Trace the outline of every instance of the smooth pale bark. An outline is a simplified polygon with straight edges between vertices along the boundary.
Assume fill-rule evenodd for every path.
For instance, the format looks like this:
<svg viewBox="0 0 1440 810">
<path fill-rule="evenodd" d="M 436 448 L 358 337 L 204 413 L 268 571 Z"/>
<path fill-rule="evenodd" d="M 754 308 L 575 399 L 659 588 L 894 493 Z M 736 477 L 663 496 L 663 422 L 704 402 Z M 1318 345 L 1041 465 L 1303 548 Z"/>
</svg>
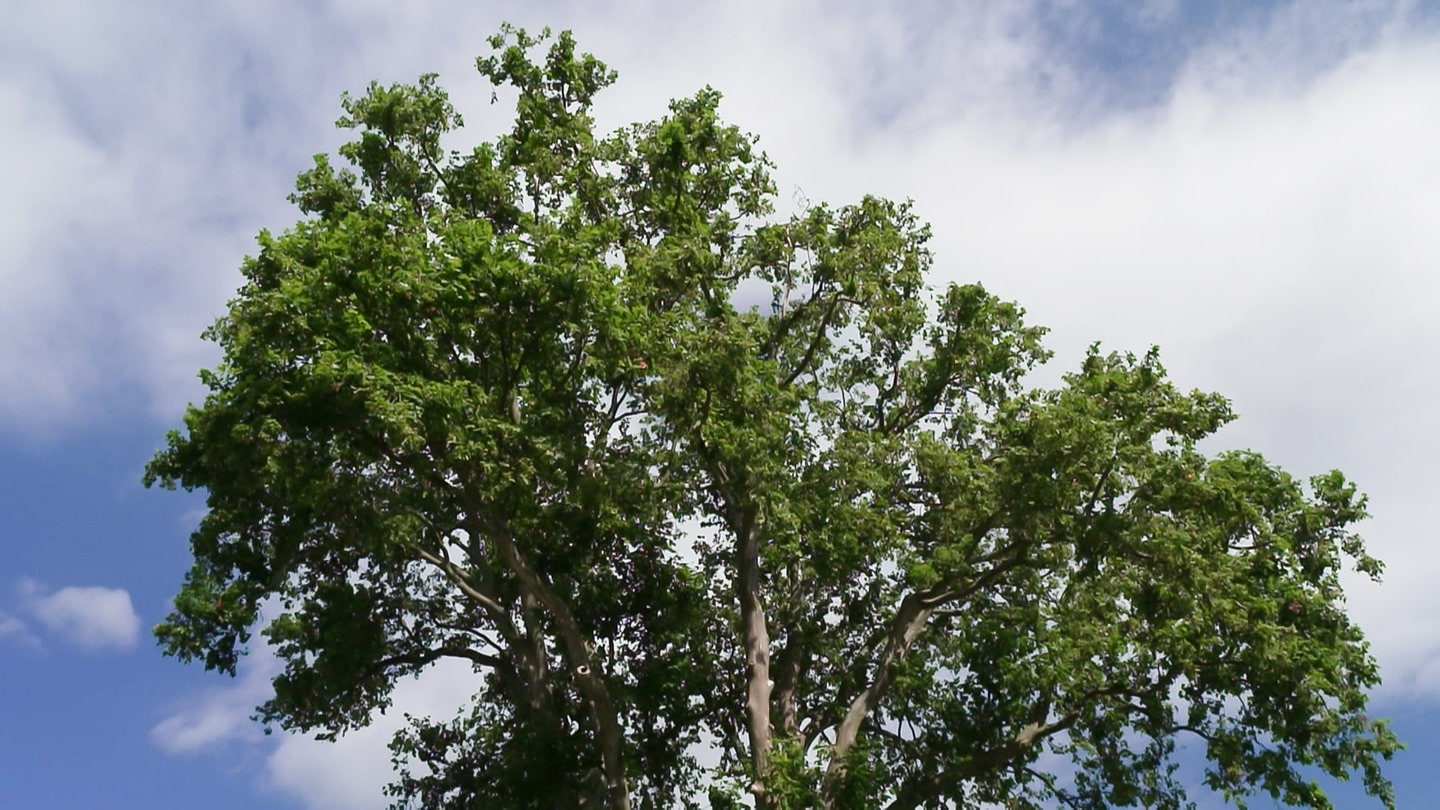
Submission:
<svg viewBox="0 0 1440 810">
<path fill-rule="evenodd" d="M 834 806 L 836 791 L 844 778 L 846 770 L 846 758 L 855 743 L 864 720 L 878 704 L 893 680 L 895 664 L 901 659 L 921 633 L 935 608 L 917 594 L 912 594 L 903 601 L 892 622 L 888 640 L 875 669 L 875 675 L 870 685 L 852 700 L 835 733 L 835 742 L 822 784 L 822 800 L 826 808 Z"/>
<path fill-rule="evenodd" d="M 737 546 L 737 588 L 741 611 L 741 631 L 746 663 L 746 712 L 749 735 L 751 766 L 755 775 L 750 790 L 756 796 L 757 807 L 766 808 L 773 805 L 773 800 L 766 790 L 765 782 L 773 740 L 770 703 L 773 686 L 770 669 L 770 642 L 766 618 L 760 596 L 759 546 L 760 532 L 752 516 L 744 516 L 738 525 L 739 539 Z"/>
</svg>

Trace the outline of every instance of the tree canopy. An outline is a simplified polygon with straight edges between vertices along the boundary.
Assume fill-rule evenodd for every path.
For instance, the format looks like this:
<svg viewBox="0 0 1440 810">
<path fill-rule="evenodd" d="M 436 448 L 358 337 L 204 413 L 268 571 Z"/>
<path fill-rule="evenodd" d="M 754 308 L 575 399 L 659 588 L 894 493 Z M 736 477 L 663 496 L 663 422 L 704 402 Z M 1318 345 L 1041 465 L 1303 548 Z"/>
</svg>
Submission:
<svg viewBox="0 0 1440 810">
<path fill-rule="evenodd" d="M 1237 803 L 1257 793 L 1300 807 L 1330 807 L 1316 776 L 1360 777 L 1371 794 L 1394 805 L 1380 766 L 1399 744 L 1365 709 L 1380 673 L 1343 605 L 1341 567 L 1380 575 L 1353 529 L 1365 500 L 1339 471 L 1300 481 L 1253 452 L 1204 453 L 1197 444 L 1233 418 L 1224 397 L 1176 389 L 1153 351 L 1142 356 L 1093 350 L 1053 389 L 1030 386 L 1026 374 L 1047 359 L 1042 330 L 977 284 L 930 287 L 929 231 L 907 204 L 872 198 L 775 215 L 771 166 L 753 137 L 721 121 L 714 89 L 672 102 L 661 119 L 597 135 L 591 105 L 616 76 L 570 37 L 504 27 L 477 68 L 515 109 L 512 129 L 467 151 L 450 148 L 463 123 L 434 76 L 345 98 L 340 121 L 356 138 L 300 175 L 292 199 L 304 215 L 281 235 L 262 232 L 228 312 L 205 334 L 224 350 L 219 366 L 201 373 L 209 392 L 147 468 L 147 483 L 205 491 L 209 508 L 192 536 L 194 565 L 157 635 L 168 653 L 232 674 L 258 631 L 284 664 L 258 717 L 273 726 L 334 736 L 363 725 L 389 704 L 395 684 L 448 657 L 473 664 L 474 700 L 455 718 L 416 718 L 394 739 L 396 807 L 855 808 L 1190 806 L 1180 763 L 1204 758 L 1204 784 Z"/>
</svg>

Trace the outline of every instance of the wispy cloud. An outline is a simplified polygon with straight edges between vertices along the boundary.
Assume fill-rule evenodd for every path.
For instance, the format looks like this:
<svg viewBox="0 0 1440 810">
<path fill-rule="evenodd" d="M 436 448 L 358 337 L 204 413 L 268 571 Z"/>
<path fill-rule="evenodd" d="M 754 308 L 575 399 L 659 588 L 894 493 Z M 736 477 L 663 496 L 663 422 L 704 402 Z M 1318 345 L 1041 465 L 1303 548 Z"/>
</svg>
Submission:
<svg viewBox="0 0 1440 810">
<path fill-rule="evenodd" d="M 49 631 L 85 651 L 127 650 L 135 647 L 139 637 L 140 621 L 132 606 L 129 593 L 123 589 L 100 587 L 65 587 L 51 593 L 34 581 L 24 580 L 21 586 L 26 611 Z"/>
<path fill-rule="evenodd" d="M 252 718 L 256 707 L 271 696 L 271 682 L 281 664 L 262 641 L 241 662 L 235 682 L 184 699 L 175 710 L 150 729 L 153 744 L 170 755 L 195 755 L 218 751 L 236 743 L 255 745 L 276 740 L 265 761 L 263 780 L 268 789 L 297 798 L 310 810 L 379 810 L 387 806 L 382 789 L 394 779 L 388 743 L 403 724 L 405 716 L 450 717 L 465 703 L 479 685 L 470 662 L 446 661 L 431 667 L 417 678 L 406 678 L 396 685 L 392 705 L 367 726 L 331 742 L 320 741 L 309 735 L 288 733 L 266 738 Z"/>
<path fill-rule="evenodd" d="M 38 648 L 40 644 L 38 639 L 30 630 L 23 620 L 4 611 L 0 611 L 0 642 L 8 642 L 29 648 Z"/>
<path fill-rule="evenodd" d="M 264 739 L 260 729 L 252 719 L 256 707 L 271 695 L 271 679 L 279 670 L 279 663 L 267 646 L 259 644 L 241 661 L 237 681 L 182 700 L 176 709 L 153 727 L 150 732 L 151 741 L 167 753 L 175 755 L 201 753 L 235 741 L 255 742 Z"/>
</svg>

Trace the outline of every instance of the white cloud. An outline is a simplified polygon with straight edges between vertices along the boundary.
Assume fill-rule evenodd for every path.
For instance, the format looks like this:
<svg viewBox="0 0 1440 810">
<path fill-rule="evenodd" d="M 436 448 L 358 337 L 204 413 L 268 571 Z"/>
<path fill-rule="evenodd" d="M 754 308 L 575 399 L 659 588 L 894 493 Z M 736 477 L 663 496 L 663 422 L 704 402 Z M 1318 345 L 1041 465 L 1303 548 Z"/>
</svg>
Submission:
<svg viewBox="0 0 1440 810">
<path fill-rule="evenodd" d="M 122 650 L 134 648 L 139 638 L 140 620 L 133 609 L 127 590 L 101 587 L 68 587 L 49 593 L 31 580 L 22 584 L 26 610 L 49 631 L 63 637 L 69 642 L 86 651 Z"/>
<path fill-rule="evenodd" d="M 395 732 L 404 726 L 404 715 L 443 718 L 452 717 L 479 685 L 470 663 L 451 659 L 437 664 L 418 677 L 400 682 L 395 689 L 393 706 L 369 725 L 332 742 L 324 742 L 302 735 L 285 735 L 267 761 L 267 777 L 271 787 L 297 798 L 310 810 L 379 810 L 389 805 L 381 790 L 394 779 L 388 745 Z"/>
<path fill-rule="evenodd" d="M 1391 689 L 1440 697 L 1437 682 L 1419 677 L 1424 664 L 1440 655 L 1440 594 L 1431 585 L 1440 570 L 1440 553 L 1429 539 L 1437 515 L 1432 460 L 1440 449 L 1440 420 L 1428 404 L 1440 395 L 1440 370 L 1427 360 L 1440 348 L 1440 326 L 1427 305 L 1439 295 L 1440 232 L 1433 227 L 1433 201 L 1440 196 L 1440 160 L 1432 147 L 1440 126 L 1433 88 L 1440 82 L 1440 50 L 1431 42 L 1385 41 L 1284 92 L 1248 95 L 1192 72 L 1165 108 L 1105 121 L 1081 132 L 955 121 L 906 146 L 858 154 L 895 194 L 913 194 L 936 225 L 938 272 L 954 280 L 984 279 L 991 288 L 1026 305 L 1035 322 L 1050 325 L 1064 366 L 1092 339 L 1135 351 L 1157 342 L 1178 381 L 1234 396 L 1241 418 L 1216 444 L 1254 447 L 1305 476 L 1339 466 L 1371 494 L 1375 518 L 1363 527 L 1373 551 L 1391 564 L 1383 587 L 1354 584 L 1351 613 L 1366 627 Z"/>
<path fill-rule="evenodd" d="M 165 752 L 174 755 L 201 754 L 231 743 L 255 743 L 266 739 L 261 726 L 252 719 L 257 706 L 272 696 L 271 679 L 280 672 L 282 665 L 265 639 L 257 631 L 248 651 L 238 662 L 236 677 L 225 684 L 178 700 L 169 714 L 152 727 L 149 735 L 152 742 Z M 272 613 L 276 606 L 272 599 L 262 604 L 260 610 L 262 616 Z"/>
<path fill-rule="evenodd" d="M 225 685 L 182 698 L 168 714 L 150 729 L 150 740 L 164 752 L 177 756 L 201 755 L 234 750 L 231 746 L 263 746 L 249 750 L 267 751 L 260 779 L 265 789 L 296 798 L 310 810 L 377 810 L 389 806 L 382 789 L 394 779 L 388 744 L 407 716 L 452 718 L 480 686 L 471 662 L 446 659 L 426 669 L 420 676 L 400 680 L 393 691 L 391 707 L 375 715 L 371 724 L 328 743 L 310 735 L 280 731 L 268 736 L 253 718 L 257 706 L 274 696 L 271 682 L 283 665 L 263 636 L 257 632 L 248 655 L 240 659 L 236 678 Z M 280 610 L 277 602 L 267 601 L 259 609 L 263 618 Z"/>
<path fill-rule="evenodd" d="M 273 658 L 257 664 L 251 656 L 242 667 L 242 674 L 239 682 L 224 688 L 214 689 L 184 702 L 183 708 L 161 720 L 150 731 L 151 740 L 168 754 L 191 754 L 201 752 L 227 742 L 259 739 L 262 731 L 251 718 L 256 707 L 269 697 Z"/>
<path fill-rule="evenodd" d="M 0 641 L 8 640 L 24 647 L 33 648 L 39 648 L 39 641 L 29 629 L 25 622 L 18 618 L 0 610 Z"/>
<path fill-rule="evenodd" d="M 318 741 L 309 735 L 282 732 L 267 738 L 252 717 L 257 706 L 272 696 L 271 681 L 282 665 L 263 641 L 240 664 L 236 681 L 183 700 L 177 709 L 150 729 L 151 741 L 170 755 L 192 755 L 215 752 L 231 744 L 273 744 L 265 761 L 263 781 L 268 789 L 294 797 L 310 810 L 379 810 L 389 805 L 381 791 L 394 778 L 388 744 L 407 714 L 422 717 L 452 717 L 479 685 L 470 663 L 448 660 L 431 667 L 418 678 L 406 678 L 397 684 L 390 709 L 377 715 L 371 724 L 331 742 Z"/>
<path fill-rule="evenodd" d="M 248 736 L 254 725 L 249 716 L 255 704 L 250 702 L 238 703 L 228 694 L 219 699 L 202 702 L 194 709 L 169 716 L 152 728 L 150 737 L 164 751 L 171 754 L 185 754 L 197 752 L 223 741 Z"/>
</svg>

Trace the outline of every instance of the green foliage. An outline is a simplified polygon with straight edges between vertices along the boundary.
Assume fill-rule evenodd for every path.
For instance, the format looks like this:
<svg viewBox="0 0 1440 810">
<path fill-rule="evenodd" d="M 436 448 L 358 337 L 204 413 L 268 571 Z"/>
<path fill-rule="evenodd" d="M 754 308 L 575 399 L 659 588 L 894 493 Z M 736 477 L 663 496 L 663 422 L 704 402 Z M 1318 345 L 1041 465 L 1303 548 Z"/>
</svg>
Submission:
<svg viewBox="0 0 1440 810">
<path fill-rule="evenodd" d="M 1049 356 L 1021 310 L 974 285 L 929 290 L 929 230 L 906 205 L 875 198 L 773 218 L 770 166 L 752 138 L 721 121 L 713 89 L 672 103 L 666 117 L 601 137 L 592 130 L 591 103 L 615 76 L 570 39 L 504 28 L 477 68 L 516 101 L 513 129 L 462 154 L 446 146 L 462 123 L 434 76 L 344 99 L 345 169 L 319 155 L 291 198 L 306 216 L 281 235 L 263 233 L 231 309 L 207 333 L 225 355 L 203 378 L 211 392 L 148 467 L 146 482 L 206 491 L 209 509 L 192 537 L 195 564 L 158 635 L 168 653 L 232 674 L 256 627 L 285 664 L 260 715 L 270 724 L 332 736 L 368 723 L 399 681 L 449 657 L 474 665 L 474 702 L 457 718 L 416 718 L 394 741 L 396 807 L 879 807 L 1186 806 L 1185 789 L 1173 777 L 1177 743 L 1192 739 L 1210 762 L 1207 784 L 1238 801 L 1258 791 L 1299 807 L 1330 806 L 1306 774 L 1361 775 L 1369 792 L 1394 805 L 1378 765 L 1399 747 L 1385 724 L 1364 713 L 1379 671 L 1342 607 L 1341 566 L 1380 574 L 1353 530 L 1365 501 L 1338 471 L 1302 483 L 1253 453 L 1202 454 L 1197 444 L 1233 418 L 1224 398 L 1174 388 L 1156 357 L 1092 352 L 1055 390 L 1027 389 L 1024 375 Z"/>
</svg>

